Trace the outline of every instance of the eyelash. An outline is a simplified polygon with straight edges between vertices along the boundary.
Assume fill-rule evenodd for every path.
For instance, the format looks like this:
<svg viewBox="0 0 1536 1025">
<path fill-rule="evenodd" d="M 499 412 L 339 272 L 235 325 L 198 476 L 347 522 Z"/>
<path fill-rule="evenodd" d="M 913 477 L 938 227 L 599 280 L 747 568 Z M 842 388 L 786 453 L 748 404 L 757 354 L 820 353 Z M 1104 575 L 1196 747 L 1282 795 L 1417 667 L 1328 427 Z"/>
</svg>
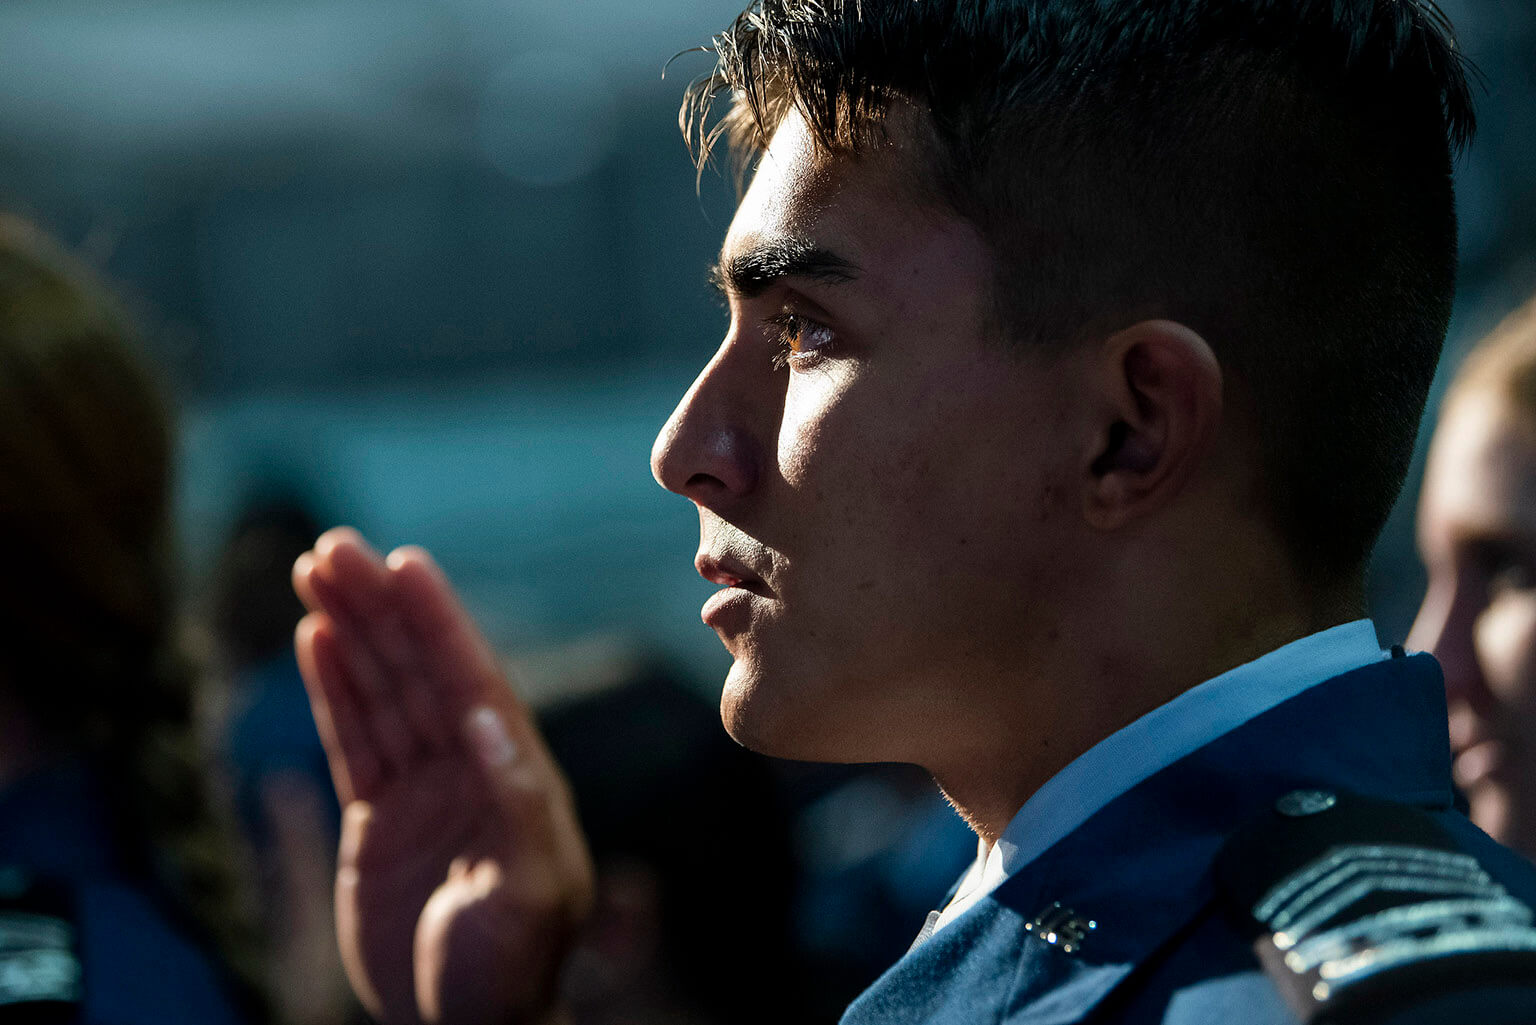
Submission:
<svg viewBox="0 0 1536 1025">
<path fill-rule="evenodd" d="M 765 323 L 775 332 L 775 351 L 771 363 L 775 370 L 785 369 L 793 364 L 807 366 L 825 356 L 832 344 L 832 331 L 815 320 L 787 311 L 768 318 Z M 817 333 L 825 336 L 825 340 L 812 348 L 797 348 L 796 345 L 804 345 L 804 336 L 808 333 Z"/>
</svg>

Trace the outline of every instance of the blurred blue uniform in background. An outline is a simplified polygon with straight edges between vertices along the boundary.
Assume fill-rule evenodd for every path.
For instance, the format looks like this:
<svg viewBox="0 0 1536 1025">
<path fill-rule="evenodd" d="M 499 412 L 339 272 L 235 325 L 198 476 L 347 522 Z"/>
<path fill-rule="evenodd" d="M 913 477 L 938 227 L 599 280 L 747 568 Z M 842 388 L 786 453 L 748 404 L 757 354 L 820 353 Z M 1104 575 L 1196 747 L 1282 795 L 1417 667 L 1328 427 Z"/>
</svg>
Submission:
<svg viewBox="0 0 1536 1025">
<path fill-rule="evenodd" d="M 128 862 L 124 846 L 114 834 L 107 807 L 83 761 L 71 760 L 29 775 L 0 792 L 0 1019 L 140 1025 L 180 1022 L 223 1025 L 246 1021 L 228 988 L 228 980 L 138 868 Z"/>
<path fill-rule="evenodd" d="M 280 778 L 300 780 L 322 805 L 329 833 L 324 842 L 333 848 L 341 812 L 331 785 L 325 754 L 309 710 L 309 704 L 292 650 L 285 650 L 266 661 L 244 668 L 239 674 L 236 689 L 239 702 L 226 731 L 227 759 L 241 821 L 259 851 L 269 845 L 267 814 L 263 802 L 263 787 Z"/>
</svg>

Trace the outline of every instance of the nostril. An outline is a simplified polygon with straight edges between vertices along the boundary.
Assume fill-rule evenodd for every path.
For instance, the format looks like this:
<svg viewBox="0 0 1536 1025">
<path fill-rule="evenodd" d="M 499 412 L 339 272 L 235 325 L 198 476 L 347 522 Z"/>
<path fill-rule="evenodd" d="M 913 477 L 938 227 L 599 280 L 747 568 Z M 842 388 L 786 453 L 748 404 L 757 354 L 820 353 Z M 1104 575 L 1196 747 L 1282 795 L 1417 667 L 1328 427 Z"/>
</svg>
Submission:
<svg viewBox="0 0 1536 1025">
<path fill-rule="evenodd" d="M 705 384 L 715 380 L 708 368 L 662 429 L 652 448 L 652 473 L 663 487 L 703 505 L 718 503 L 749 492 L 756 481 L 756 442 L 747 424 L 743 407 L 721 388 L 705 388 Z"/>
</svg>

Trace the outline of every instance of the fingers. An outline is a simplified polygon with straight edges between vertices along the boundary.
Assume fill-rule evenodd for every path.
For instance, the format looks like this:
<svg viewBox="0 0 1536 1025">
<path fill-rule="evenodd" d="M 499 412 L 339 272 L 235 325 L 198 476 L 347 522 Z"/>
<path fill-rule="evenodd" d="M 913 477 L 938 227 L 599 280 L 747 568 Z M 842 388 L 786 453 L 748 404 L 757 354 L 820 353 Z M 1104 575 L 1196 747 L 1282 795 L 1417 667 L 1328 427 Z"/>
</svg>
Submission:
<svg viewBox="0 0 1536 1025">
<path fill-rule="evenodd" d="M 527 766 L 535 770 L 551 760 L 528 711 L 507 682 L 497 656 L 458 599 L 445 575 L 426 551 L 412 545 L 392 551 L 386 566 L 396 580 L 404 633 L 412 638 L 423 659 L 421 668 L 427 678 L 440 682 L 454 723 L 466 723 L 467 737 L 474 737 L 476 715 L 491 709 Z"/>
<path fill-rule="evenodd" d="M 297 634 L 302 670 L 310 682 L 317 723 L 323 723 L 331 738 L 333 771 L 339 787 L 356 796 L 393 776 L 405 773 L 420 759 L 441 752 L 456 744 L 453 713 L 436 697 L 441 688 L 425 677 L 420 656 L 401 627 L 401 616 L 390 575 L 380 557 L 351 528 L 339 528 L 323 534 L 312 551 L 299 558 L 294 569 L 294 589 L 314 612 L 312 625 Z"/>
<path fill-rule="evenodd" d="M 295 636 L 295 651 L 309 696 L 318 732 L 327 756 L 339 800 L 343 805 L 358 799 L 368 799 L 383 775 L 375 744 L 364 726 L 364 719 L 336 649 L 334 625 L 324 613 L 311 613 L 299 622 Z"/>
<path fill-rule="evenodd" d="M 386 565 L 397 586 L 403 625 L 423 657 L 424 667 L 440 678 L 461 703 L 461 709 L 486 700 L 499 705 L 502 691 L 507 691 L 498 658 L 456 596 L 445 575 L 426 551 L 410 545 L 392 552 Z"/>
<path fill-rule="evenodd" d="M 382 778 L 406 771 L 420 757 L 463 747 L 462 721 L 470 708 L 482 704 L 494 705 L 527 749 L 542 752 L 524 711 L 507 686 L 494 653 L 459 602 L 445 576 L 421 548 L 400 549 L 386 563 L 354 529 L 342 527 L 326 532 L 294 566 L 294 588 L 306 605 L 324 617 L 325 627 L 313 635 L 310 673 L 315 675 L 340 755 L 347 761 L 354 791 L 361 776 L 354 763 L 365 764 Z M 368 746 L 367 760 L 359 763 L 358 745 Z"/>
<path fill-rule="evenodd" d="M 441 711 L 429 700 L 431 692 L 423 681 L 418 659 L 400 651 L 400 616 L 386 606 L 359 607 L 355 596 L 342 589 L 328 574 L 316 570 L 308 585 L 321 598 L 332 626 L 330 640 L 341 673 L 378 746 L 378 755 L 388 768 L 399 768 L 420 754 L 443 750 L 448 738 Z"/>
<path fill-rule="evenodd" d="M 521 844 L 557 852 L 560 861 L 573 864 L 576 875 L 590 874 L 586 850 L 566 782 L 525 707 L 508 684 L 495 653 L 463 607 L 444 574 L 425 550 L 408 546 L 392 552 L 385 564 L 395 579 L 404 631 L 422 655 L 424 676 L 441 686 L 461 741 L 489 783 L 508 822 L 516 822 Z"/>
<path fill-rule="evenodd" d="M 565 783 L 528 713 L 506 681 L 498 658 L 431 557 L 420 548 L 401 548 L 382 560 L 355 530 L 340 528 L 327 532 L 295 567 L 295 589 L 313 612 L 300 632 L 301 667 L 307 677 L 340 794 L 364 799 L 392 778 L 412 775 L 421 759 L 452 750 L 470 755 L 496 794 L 504 811 L 532 831 L 568 832 L 565 820 L 574 820 Z"/>
</svg>

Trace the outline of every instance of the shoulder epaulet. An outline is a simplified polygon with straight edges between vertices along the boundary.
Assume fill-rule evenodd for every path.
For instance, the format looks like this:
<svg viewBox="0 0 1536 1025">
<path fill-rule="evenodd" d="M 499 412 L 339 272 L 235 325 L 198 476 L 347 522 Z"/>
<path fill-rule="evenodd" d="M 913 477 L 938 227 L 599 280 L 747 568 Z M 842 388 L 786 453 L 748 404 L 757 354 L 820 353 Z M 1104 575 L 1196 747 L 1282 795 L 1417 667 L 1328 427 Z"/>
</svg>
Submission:
<svg viewBox="0 0 1536 1025">
<path fill-rule="evenodd" d="M 1531 907 L 1512 896 L 1427 813 L 1405 805 L 1319 790 L 1289 792 L 1272 810 L 1228 840 L 1216 864 L 1218 886 L 1237 918 L 1252 932 L 1259 961 L 1302 1022 L 1346 1023 L 1366 1014 L 1374 1021 L 1385 1009 L 1508 985 L 1531 985 L 1536 979 L 1536 934 Z"/>
<path fill-rule="evenodd" d="M 0 864 L 0 1016 L 7 1022 L 44 1023 L 74 1021 L 82 991 L 82 975 L 71 895 L 66 889 L 39 878 L 27 869 Z"/>
</svg>

